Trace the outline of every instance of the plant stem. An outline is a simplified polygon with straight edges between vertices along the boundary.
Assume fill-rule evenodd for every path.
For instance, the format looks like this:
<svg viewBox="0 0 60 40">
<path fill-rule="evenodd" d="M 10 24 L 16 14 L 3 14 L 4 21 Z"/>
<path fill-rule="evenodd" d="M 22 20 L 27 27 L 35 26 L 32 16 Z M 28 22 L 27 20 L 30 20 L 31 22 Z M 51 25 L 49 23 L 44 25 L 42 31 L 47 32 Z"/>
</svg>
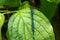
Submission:
<svg viewBox="0 0 60 40">
<path fill-rule="evenodd" d="M 18 11 L 12 11 L 4 10 L 0 10 L 0 13 L 4 14 L 8 14 L 15 13 Z"/>
</svg>

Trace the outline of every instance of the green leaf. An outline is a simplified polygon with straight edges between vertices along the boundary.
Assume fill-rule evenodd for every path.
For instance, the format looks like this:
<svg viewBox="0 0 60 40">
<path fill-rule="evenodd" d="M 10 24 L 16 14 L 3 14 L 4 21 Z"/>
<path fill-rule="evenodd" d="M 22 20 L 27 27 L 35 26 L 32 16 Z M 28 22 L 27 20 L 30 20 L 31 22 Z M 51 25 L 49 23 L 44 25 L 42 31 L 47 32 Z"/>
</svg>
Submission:
<svg viewBox="0 0 60 40">
<path fill-rule="evenodd" d="M 11 7 L 16 7 L 20 5 L 21 0 L 6 0 L 6 3 L 5 1 L 6 4 L 3 4 Z"/>
<path fill-rule="evenodd" d="M 4 15 L 0 13 L 0 28 L 1 28 L 4 22 Z"/>
<path fill-rule="evenodd" d="M 0 0 L 0 6 L 5 6 L 14 7 L 18 7 L 20 4 L 21 0 Z"/>
<path fill-rule="evenodd" d="M 0 6 L 3 6 L 6 2 L 8 0 L 0 0 Z"/>
<path fill-rule="evenodd" d="M 41 0 L 41 6 L 40 11 L 44 13 L 45 15 L 49 20 L 53 17 L 57 7 L 57 4 L 55 3 L 51 3 L 45 0 Z"/>
<path fill-rule="evenodd" d="M 32 35 L 33 35 L 32 30 L 32 25 L 31 20 L 32 22 L 31 16 L 31 12 L 30 8 L 24 8 L 26 9 L 22 9 L 17 12 L 17 13 L 12 15 L 8 23 L 8 25 L 7 36 L 8 40 L 33 40 Z M 43 13 L 35 9 L 34 10 L 34 15 L 33 13 L 34 17 L 34 26 L 35 30 L 34 28 L 34 34 L 35 40 L 55 40 L 54 34 L 52 26 L 48 20 L 43 14 Z"/>
<path fill-rule="evenodd" d="M 30 2 L 26 1 L 24 2 L 23 2 L 19 9 L 25 9 L 30 7 L 29 3 Z"/>
<path fill-rule="evenodd" d="M 1 29 L 4 22 L 4 18 L 5 19 L 3 14 L 0 13 L 0 40 L 2 40 L 1 33 Z"/>
<path fill-rule="evenodd" d="M 60 1 L 60 0 L 46 0 L 49 2 L 53 2 L 58 4 Z"/>
</svg>

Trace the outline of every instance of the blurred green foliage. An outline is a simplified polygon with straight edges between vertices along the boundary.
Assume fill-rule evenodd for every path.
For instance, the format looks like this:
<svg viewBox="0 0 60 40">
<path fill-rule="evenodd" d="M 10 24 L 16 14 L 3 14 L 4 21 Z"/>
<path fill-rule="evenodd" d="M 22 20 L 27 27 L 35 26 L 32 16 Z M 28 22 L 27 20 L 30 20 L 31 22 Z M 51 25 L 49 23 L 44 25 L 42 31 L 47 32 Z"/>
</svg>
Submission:
<svg viewBox="0 0 60 40">
<path fill-rule="evenodd" d="M 60 1 L 60 0 L 46 0 L 49 2 L 57 3 L 57 5 Z"/>
<path fill-rule="evenodd" d="M 41 0 L 41 6 L 40 11 L 42 11 L 46 16 L 49 20 L 53 17 L 57 7 L 57 5 L 58 4 L 49 2 L 46 0 Z"/>
<path fill-rule="evenodd" d="M 16 7 L 20 5 L 21 0 L 0 0 L 0 6 L 7 6 L 12 7 Z"/>
</svg>

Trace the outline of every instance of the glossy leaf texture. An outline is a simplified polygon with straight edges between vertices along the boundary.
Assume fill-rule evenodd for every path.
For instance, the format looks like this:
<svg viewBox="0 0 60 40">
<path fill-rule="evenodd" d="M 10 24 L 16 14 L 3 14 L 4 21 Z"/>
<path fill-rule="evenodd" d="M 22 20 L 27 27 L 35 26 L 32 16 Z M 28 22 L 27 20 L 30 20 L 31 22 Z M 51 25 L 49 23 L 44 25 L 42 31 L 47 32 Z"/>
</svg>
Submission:
<svg viewBox="0 0 60 40">
<path fill-rule="evenodd" d="M 4 22 L 5 17 L 4 16 L 4 15 L 0 13 L 0 40 L 2 40 L 1 31 L 2 26 Z"/>
<path fill-rule="evenodd" d="M 33 39 L 32 35 L 33 35 L 32 29 L 32 25 L 31 20 L 32 22 L 31 12 L 30 8 L 25 8 L 18 11 L 18 12 L 12 15 L 8 23 L 7 37 L 8 39 L 9 40 L 55 40 L 54 34 L 52 26 L 48 20 L 43 14 L 43 13 L 35 9 L 34 10 L 34 15 L 33 13 L 34 17 L 34 38 L 36 39 Z"/>
<path fill-rule="evenodd" d="M 40 11 L 44 13 L 45 15 L 49 20 L 53 17 L 57 7 L 57 4 L 55 3 L 51 3 L 46 0 L 41 0 L 41 6 Z"/>
</svg>

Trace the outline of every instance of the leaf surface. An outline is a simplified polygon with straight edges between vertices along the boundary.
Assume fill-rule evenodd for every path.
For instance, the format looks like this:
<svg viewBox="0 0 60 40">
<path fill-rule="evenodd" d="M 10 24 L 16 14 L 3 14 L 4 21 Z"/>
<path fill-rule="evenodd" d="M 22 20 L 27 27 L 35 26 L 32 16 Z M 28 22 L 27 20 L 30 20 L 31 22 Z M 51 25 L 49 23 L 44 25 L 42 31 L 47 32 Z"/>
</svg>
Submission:
<svg viewBox="0 0 60 40">
<path fill-rule="evenodd" d="M 5 17 L 4 16 L 4 15 L 0 13 L 0 40 L 2 40 L 1 31 L 2 26 L 4 22 Z"/>
<path fill-rule="evenodd" d="M 8 25 L 7 36 L 8 40 L 55 40 L 55 38 L 52 26 L 48 20 L 43 14 L 43 13 L 35 9 L 33 9 L 34 13 L 33 12 L 33 17 L 34 21 L 33 19 L 34 25 L 34 35 L 33 35 L 32 28 L 32 21 L 31 10 L 27 4 L 25 5 L 23 5 L 20 10 L 16 13 L 12 15 L 8 23 Z M 35 39 L 33 39 L 33 37 L 34 36 Z M 26 5 L 27 5 L 27 6 L 26 7 Z M 23 7 L 25 8 L 22 8 Z"/>
<path fill-rule="evenodd" d="M 31 20 L 32 22 L 31 18 L 31 14 L 30 10 L 31 12 L 30 8 L 26 8 L 26 9 L 19 10 L 16 14 L 12 15 L 12 16 L 9 21 L 8 25 L 8 29 L 7 34 L 8 40 L 33 40 L 32 35 L 33 35 L 32 30 L 32 25 Z M 35 9 L 34 10 L 34 28 L 35 26 L 34 30 L 34 34 L 35 40 L 55 40 L 54 35 L 53 29 L 50 23 L 46 17 L 39 11 Z"/>
<path fill-rule="evenodd" d="M 60 1 L 60 0 L 46 0 L 49 2 L 57 3 L 57 5 Z"/>
<path fill-rule="evenodd" d="M 57 7 L 57 4 L 55 3 L 51 3 L 46 0 L 41 0 L 41 6 L 40 11 L 43 12 L 44 16 L 45 15 L 50 21 L 52 17 L 53 17 Z"/>
</svg>

